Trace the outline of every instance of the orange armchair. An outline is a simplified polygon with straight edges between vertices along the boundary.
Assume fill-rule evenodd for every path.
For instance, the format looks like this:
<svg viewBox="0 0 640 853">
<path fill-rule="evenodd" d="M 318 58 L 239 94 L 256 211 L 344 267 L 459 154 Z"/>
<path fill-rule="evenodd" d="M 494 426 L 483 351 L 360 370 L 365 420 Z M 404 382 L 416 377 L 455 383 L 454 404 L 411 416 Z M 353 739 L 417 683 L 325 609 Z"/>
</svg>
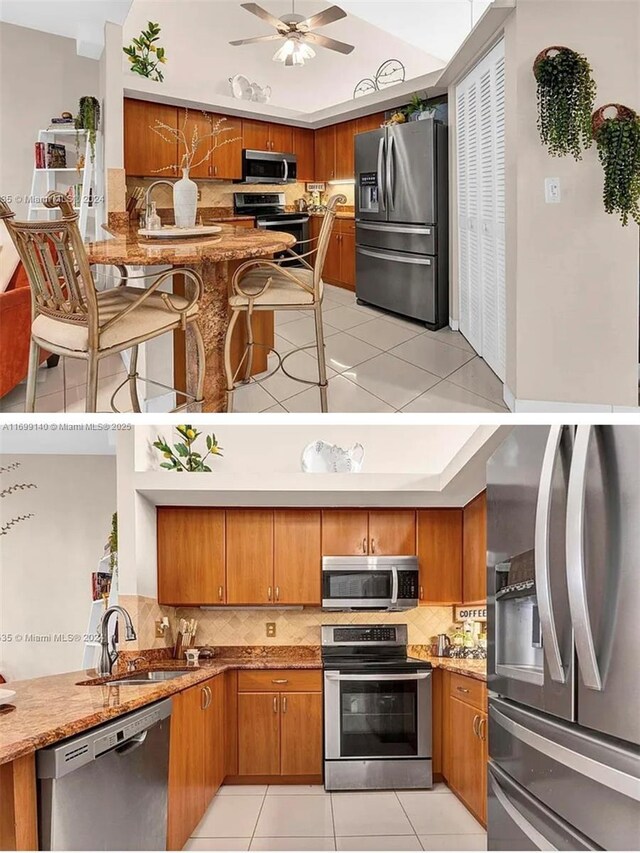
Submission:
<svg viewBox="0 0 640 853">
<path fill-rule="evenodd" d="M 31 302 L 28 278 L 23 266 L 19 263 L 7 289 L 0 293 L 0 399 L 27 377 L 31 326 Z M 50 367 L 56 366 L 60 358 L 41 351 L 41 363 L 46 360 Z"/>
</svg>

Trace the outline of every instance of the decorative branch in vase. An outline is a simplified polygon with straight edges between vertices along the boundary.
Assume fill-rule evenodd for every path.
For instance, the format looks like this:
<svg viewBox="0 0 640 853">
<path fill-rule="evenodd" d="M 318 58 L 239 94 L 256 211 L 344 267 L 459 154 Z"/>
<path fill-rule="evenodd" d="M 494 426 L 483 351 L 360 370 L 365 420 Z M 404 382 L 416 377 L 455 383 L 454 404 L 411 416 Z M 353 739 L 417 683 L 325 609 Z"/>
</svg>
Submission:
<svg viewBox="0 0 640 853">
<path fill-rule="evenodd" d="M 189 228 L 195 226 L 197 207 L 197 185 L 189 176 L 191 171 L 206 162 L 213 152 L 223 146 L 239 140 L 239 136 L 221 139 L 222 135 L 233 130 L 233 127 L 224 127 L 225 117 L 212 122 L 211 133 L 200 136 L 197 123 L 189 139 L 187 135 L 189 111 L 185 108 L 183 126 L 175 128 L 158 120 L 149 128 L 168 144 L 177 143 L 185 149 L 179 163 L 171 164 L 153 171 L 159 173 L 169 170 L 180 170 L 183 176 L 173 186 L 173 202 L 176 227 Z M 202 154 L 201 145 L 210 139 L 206 153 Z M 203 111 L 203 117 L 208 118 L 208 113 Z"/>
</svg>

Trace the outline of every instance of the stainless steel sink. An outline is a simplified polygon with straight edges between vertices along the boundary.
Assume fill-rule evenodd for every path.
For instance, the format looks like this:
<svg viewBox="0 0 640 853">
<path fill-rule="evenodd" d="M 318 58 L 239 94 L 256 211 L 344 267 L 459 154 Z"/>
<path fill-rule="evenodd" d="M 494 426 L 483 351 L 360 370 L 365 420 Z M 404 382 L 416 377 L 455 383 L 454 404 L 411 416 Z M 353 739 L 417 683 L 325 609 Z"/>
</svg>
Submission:
<svg viewBox="0 0 640 853">
<path fill-rule="evenodd" d="M 107 684 L 114 685 L 151 684 L 168 680 L 186 675 L 195 670 L 193 669 L 169 670 L 160 670 L 140 672 L 135 672 L 112 681 Z"/>
</svg>

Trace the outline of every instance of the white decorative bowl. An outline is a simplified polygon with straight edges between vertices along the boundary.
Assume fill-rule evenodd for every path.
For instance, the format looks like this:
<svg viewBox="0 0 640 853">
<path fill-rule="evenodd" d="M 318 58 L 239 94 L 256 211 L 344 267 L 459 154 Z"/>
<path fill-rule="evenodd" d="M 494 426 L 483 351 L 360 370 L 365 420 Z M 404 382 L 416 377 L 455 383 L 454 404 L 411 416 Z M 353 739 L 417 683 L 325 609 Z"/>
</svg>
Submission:
<svg viewBox="0 0 640 853">
<path fill-rule="evenodd" d="M 7 689 L 0 688 L 0 706 L 7 703 L 10 699 L 16 695 L 16 691 Z"/>
</svg>

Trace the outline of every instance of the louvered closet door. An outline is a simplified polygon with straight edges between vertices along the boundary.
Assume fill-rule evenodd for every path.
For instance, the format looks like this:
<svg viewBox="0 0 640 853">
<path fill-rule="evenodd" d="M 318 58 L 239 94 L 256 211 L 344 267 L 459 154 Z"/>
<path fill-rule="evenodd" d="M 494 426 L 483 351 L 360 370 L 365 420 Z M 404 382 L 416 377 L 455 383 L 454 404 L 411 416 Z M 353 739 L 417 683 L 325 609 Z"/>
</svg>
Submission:
<svg viewBox="0 0 640 853">
<path fill-rule="evenodd" d="M 505 376 L 505 327 L 504 170 L 504 45 L 501 41 L 457 87 L 456 95 L 458 124 L 457 133 L 459 227 L 460 311 L 460 330 L 503 381 Z"/>
</svg>

